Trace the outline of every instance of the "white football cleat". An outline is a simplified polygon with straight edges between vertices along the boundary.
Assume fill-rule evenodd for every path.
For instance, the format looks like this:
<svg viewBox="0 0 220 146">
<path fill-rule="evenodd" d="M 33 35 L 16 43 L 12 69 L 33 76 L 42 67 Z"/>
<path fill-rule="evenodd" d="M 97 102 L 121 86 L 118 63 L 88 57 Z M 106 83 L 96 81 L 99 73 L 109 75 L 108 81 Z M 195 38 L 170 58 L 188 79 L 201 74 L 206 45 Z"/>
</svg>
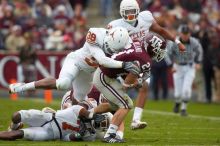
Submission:
<svg viewBox="0 0 220 146">
<path fill-rule="evenodd" d="M 12 131 L 21 129 L 25 126 L 24 125 L 21 121 L 19 124 L 15 126 L 13 123 L 10 124 L 8 128 L 8 131 Z"/>
<path fill-rule="evenodd" d="M 26 83 L 12 83 L 14 84 L 10 84 L 9 87 L 9 93 L 11 94 L 15 93 L 22 92 L 22 90 L 18 91 L 15 89 L 17 88 L 24 85 Z"/>
<path fill-rule="evenodd" d="M 147 125 L 147 123 L 145 122 L 139 121 L 135 120 L 137 121 L 132 121 L 131 126 L 132 131 L 133 130 L 140 129 L 144 129 Z"/>
</svg>

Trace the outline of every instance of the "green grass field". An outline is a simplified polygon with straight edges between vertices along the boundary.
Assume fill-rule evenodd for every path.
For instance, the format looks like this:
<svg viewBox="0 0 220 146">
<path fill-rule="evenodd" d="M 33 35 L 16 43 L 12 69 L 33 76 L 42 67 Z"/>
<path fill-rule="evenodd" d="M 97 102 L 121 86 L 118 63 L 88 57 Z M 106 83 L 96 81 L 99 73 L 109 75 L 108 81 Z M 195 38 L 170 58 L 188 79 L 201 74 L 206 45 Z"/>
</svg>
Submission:
<svg viewBox="0 0 220 146">
<path fill-rule="evenodd" d="M 126 127 L 125 134 L 126 144 L 113 144 L 116 145 L 125 145 L 129 146 L 144 145 L 206 145 L 220 145 L 220 104 L 210 104 L 194 103 L 190 103 L 188 107 L 189 117 L 181 117 L 177 114 L 172 114 L 172 109 L 173 103 L 170 101 L 148 101 L 143 116 L 143 120 L 148 122 L 148 127 L 142 130 L 138 130 L 134 131 L 130 130 L 129 126 L 131 118 L 133 112 L 132 110 L 126 120 Z M 49 106 L 53 108 L 58 109 L 60 104 L 58 100 L 54 101 L 51 105 L 46 105 L 43 100 L 37 99 L 21 99 L 17 101 L 11 101 L 5 98 L 0 98 L 0 130 L 6 130 L 9 124 L 12 113 L 17 110 L 34 108 L 35 109 L 40 109 L 46 106 Z M 93 142 L 64 142 L 58 141 L 36 142 L 21 140 L 15 141 L 0 141 L 0 146 L 11 146 L 16 145 L 21 146 L 25 146 L 29 145 L 34 146 L 56 146 L 63 145 L 61 146 L 72 145 L 90 146 L 95 145 L 97 146 L 102 145 L 111 145 L 109 144 L 105 144 L 99 141 Z"/>
</svg>

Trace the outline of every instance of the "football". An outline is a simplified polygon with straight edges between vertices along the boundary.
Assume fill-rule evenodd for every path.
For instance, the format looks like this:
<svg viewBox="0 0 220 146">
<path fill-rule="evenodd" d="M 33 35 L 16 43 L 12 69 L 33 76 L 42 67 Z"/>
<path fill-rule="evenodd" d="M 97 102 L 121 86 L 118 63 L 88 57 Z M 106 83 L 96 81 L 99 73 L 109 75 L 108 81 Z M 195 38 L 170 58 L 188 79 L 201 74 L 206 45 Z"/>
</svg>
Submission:
<svg viewBox="0 0 220 146">
<path fill-rule="evenodd" d="M 131 73 L 129 73 L 126 77 L 124 81 L 124 82 L 123 86 L 128 87 L 135 87 L 133 86 L 137 85 L 138 82 L 137 81 L 138 78 L 137 75 L 135 75 Z"/>
</svg>

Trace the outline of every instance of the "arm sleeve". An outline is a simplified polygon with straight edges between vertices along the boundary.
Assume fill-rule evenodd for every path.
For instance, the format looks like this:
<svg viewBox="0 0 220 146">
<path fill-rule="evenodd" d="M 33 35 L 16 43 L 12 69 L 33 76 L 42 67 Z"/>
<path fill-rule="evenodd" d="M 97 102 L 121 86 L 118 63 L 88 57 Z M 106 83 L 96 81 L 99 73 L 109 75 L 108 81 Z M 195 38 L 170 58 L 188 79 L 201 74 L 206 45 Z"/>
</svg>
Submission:
<svg viewBox="0 0 220 146">
<path fill-rule="evenodd" d="M 89 48 L 92 55 L 97 61 L 99 64 L 99 65 L 109 68 L 122 68 L 122 63 L 124 62 L 120 61 L 117 61 L 110 58 L 106 56 L 102 49 L 94 45 L 87 44 L 91 46 L 87 47 Z"/>
</svg>

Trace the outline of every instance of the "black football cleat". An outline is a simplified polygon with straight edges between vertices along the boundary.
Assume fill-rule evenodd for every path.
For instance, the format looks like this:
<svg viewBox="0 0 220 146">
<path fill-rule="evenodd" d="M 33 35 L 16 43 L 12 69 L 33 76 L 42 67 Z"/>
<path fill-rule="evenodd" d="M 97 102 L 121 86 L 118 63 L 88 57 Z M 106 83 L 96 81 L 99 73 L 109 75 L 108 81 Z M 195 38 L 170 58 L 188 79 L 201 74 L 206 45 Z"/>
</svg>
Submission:
<svg viewBox="0 0 220 146">
<path fill-rule="evenodd" d="M 180 115 L 184 117 L 188 115 L 186 111 L 187 110 L 181 110 Z"/>
<path fill-rule="evenodd" d="M 102 142 L 109 143 L 124 143 L 126 142 L 122 139 L 120 139 L 116 138 L 116 134 L 109 134 L 111 135 L 107 137 L 102 140 Z"/>
<path fill-rule="evenodd" d="M 174 114 L 175 113 L 179 113 L 180 103 L 175 103 L 175 105 L 173 109 Z"/>
</svg>

